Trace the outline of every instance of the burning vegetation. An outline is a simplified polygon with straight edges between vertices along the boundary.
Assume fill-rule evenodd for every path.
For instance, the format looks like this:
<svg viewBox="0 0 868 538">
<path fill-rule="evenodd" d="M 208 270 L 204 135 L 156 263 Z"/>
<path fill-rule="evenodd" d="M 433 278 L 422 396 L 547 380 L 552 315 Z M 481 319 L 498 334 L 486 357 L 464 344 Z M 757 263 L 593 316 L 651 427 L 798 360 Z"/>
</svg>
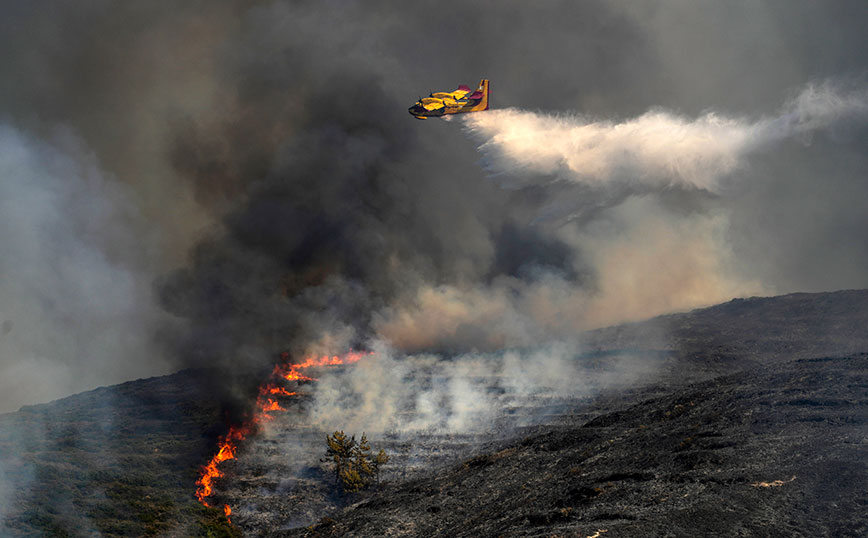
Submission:
<svg viewBox="0 0 868 538">
<path fill-rule="evenodd" d="M 196 481 L 197 489 L 194 495 L 203 506 L 210 507 L 209 498 L 213 495 L 214 481 L 225 474 L 219 467 L 222 462 L 236 458 L 239 442 L 256 433 L 259 427 L 275 417 L 270 413 L 287 410 L 281 404 L 278 397 L 289 398 L 300 396 L 298 392 L 289 390 L 281 384 L 290 381 L 313 381 L 317 379 L 300 372 L 313 368 L 353 364 L 370 353 L 351 352 L 341 356 L 310 357 L 300 363 L 288 363 L 289 353 L 281 353 L 282 362 L 275 366 L 267 381 L 260 386 L 252 415 L 239 425 L 230 425 L 228 432 L 218 440 L 218 451 L 202 469 L 200 478 Z M 351 451 L 357 461 L 366 461 L 365 454 L 359 455 L 360 446 L 353 437 L 353 445 L 347 444 L 348 456 Z M 382 450 L 372 464 L 377 466 L 389 460 Z M 229 520 L 232 511 L 230 505 L 223 505 L 224 516 Z M 365 475 L 374 476 L 373 467 L 367 466 L 372 472 Z M 361 441 L 365 442 L 364 435 Z"/>
</svg>

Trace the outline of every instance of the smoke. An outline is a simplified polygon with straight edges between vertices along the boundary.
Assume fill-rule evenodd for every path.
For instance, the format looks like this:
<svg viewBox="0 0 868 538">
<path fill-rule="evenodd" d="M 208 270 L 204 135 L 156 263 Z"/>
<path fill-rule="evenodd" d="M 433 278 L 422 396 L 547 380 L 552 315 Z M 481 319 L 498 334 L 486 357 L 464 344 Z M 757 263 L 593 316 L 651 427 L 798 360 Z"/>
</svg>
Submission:
<svg viewBox="0 0 868 538">
<path fill-rule="evenodd" d="M 65 130 L 56 131 L 51 141 L 35 139 L 6 124 L 0 126 L 0 252 L 0 302 L 2 306 L 0 343 L 0 412 L 10 411 L 24 403 L 38 403 L 92 387 L 94 371 L 100 371 L 103 382 L 120 382 L 131 376 L 148 374 L 169 365 L 155 358 L 152 334 L 160 315 L 150 298 L 150 288 L 138 270 L 152 245 L 126 188 L 105 178 L 95 158 L 76 136 Z"/>
<path fill-rule="evenodd" d="M 653 380 L 658 367 L 650 357 L 627 354 L 607 357 L 605 366 L 582 358 L 581 346 L 576 341 L 545 344 L 534 349 L 453 355 L 397 353 L 383 342 L 373 343 L 374 353 L 347 370 L 326 372 L 319 378 L 306 416 L 310 424 L 324 431 L 343 429 L 380 435 L 387 433 L 412 434 L 420 432 L 455 433 L 494 433 L 503 435 L 517 427 L 531 425 L 540 419 L 540 405 L 561 398 L 577 399 L 594 395 L 604 388 L 620 387 Z"/>
<path fill-rule="evenodd" d="M 279 353 L 336 353 L 377 340 L 390 341 L 395 353 L 490 353 L 572 340 L 576 330 L 710 303 L 743 294 L 865 286 L 865 160 L 859 131 L 847 141 L 833 140 L 852 116 L 864 115 L 863 94 L 820 83 L 772 115 L 788 88 L 866 69 L 862 5 L 842 0 L 827 8 L 809 2 L 719 3 L 548 2 L 538 5 L 506 0 L 495 10 L 485 3 L 422 2 L 415 10 L 398 9 L 392 2 L 274 2 L 137 6 L 99 1 L 44 7 L 4 4 L 0 40 L 9 54 L 1 69 L 0 114 L 11 119 L 26 146 L 58 146 L 49 133 L 60 123 L 79 139 L 78 148 L 56 148 L 75 163 L 88 155 L 99 181 L 58 180 L 69 172 L 41 173 L 43 158 L 28 163 L 40 179 L 7 183 L 15 191 L 68 188 L 82 196 L 53 198 L 46 211 L 30 213 L 33 226 L 55 230 L 56 243 L 30 252 L 15 274 L 16 298 L 42 325 L 3 316 L 4 364 L 16 363 L 18 387 L 57 387 L 84 370 L 95 384 L 196 365 L 220 368 L 214 382 L 235 402 Z M 492 110 L 466 118 L 496 178 L 490 182 L 459 122 L 413 122 L 405 108 L 420 94 L 484 78 L 493 80 Z M 155 334 L 150 285 L 162 308 L 177 322 Z M 76 245 L 77 262 L 67 266 L 50 255 L 63 245 Z M 92 215 L 83 200 L 99 205 L 97 234 L 83 224 Z M 91 278 L 111 293 L 75 295 Z M 102 345 L 77 334 L 126 334 Z M 89 259 L 93 270 L 69 273 Z M 586 116 L 556 116 L 563 110 L 582 111 Z M 549 112 L 523 113 L 532 106 Z"/>
<path fill-rule="evenodd" d="M 834 80 L 868 71 L 864 4 L 858 0 L 811 0 L 648 2 L 503 0 L 497 4 L 424 0 L 410 9 L 387 0 L 148 3 L 47 0 L 47 4 L 5 2 L 0 9 L 0 80 L 0 412 L 95 386 L 195 366 L 208 366 L 207 393 L 240 412 L 283 351 L 295 358 L 371 348 L 376 354 L 348 369 L 318 373 L 308 418 L 318 428 L 356 431 L 486 431 L 506 413 L 550 396 L 587 397 L 600 389 L 653 380 L 658 368 L 652 357 L 624 355 L 597 361 L 583 349 L 580 331 L 753 294 L 868 287 L 866 106 L 864 86 L 820 82 L 792 95 L 810 80 Z M 450 122 L 414 121 L 405 112 L 416 96 L 484 78 L 492 80 L 492 110 Z M 0 507 L 15 487 L 8 458 L 0 472 Z"/>
<path fill-rule="evenodd" d="M 786 139 L 844 124 L 840 118 L 864 113 L 862 94 L 837 92 L 832 85 L 816 86 L 798 96 L 777 115 L 753 121 L 709 113 L 696 120 L 658 110 L 625 122 L 584 120 L 506 109 L 471 115 L 463 125 L 480 142 L 490 170 L 504 181 L 487 182 L 474 147 L 456 133 L 455 122 L 406 123 L 405 104 L 378 74 L 357 60 L 365 47 L 350 48 L 346 55 L 324 56 L 341 49 L 356 32 L 353 25 L 322 50 L 298 54 L 305 35 L 275 30 L 296 23 L 287 7 L 273 6 L 250 14 L 235 37 L 238 49 L 224 71 L 230 80 L 243 81 L 219 122 L 189 121 L 177 127 L 172 161 L 176 172 L 191 184 L 231 193 L 218 223 L 193 247 L 188 264 L 160 278 L 155 286 L 163 306 L 188 324 L 174 342 L 181 364 L 217 366 L 220 381 L 267 373 L 280 350 L 295 357 L 363 348 L 371 341 L 388 341 L 396 354 L 446 353 L 450 356 L 538 347 L 574 339 L 580 330 L 711 304 L 737 296 L 776 291 L 774 283 L 756 277 L 735 246 L 724 180 L 745 173 L 747 158 Z M 255 54 L 263 49 L 287 59 L 290 67 L 273 70 Z M 302 9 L 301 20 L 320 19 L 326 12 Z M 349 96 L 364 96 L 364 106 Z"/>
<path fill-rule="evenodd" d="M 745 166 L 747 157 L 787 138 L 798 137 L 806 139 L 815 131 L 834 127 L 846 121 L 864 121 L 868 111 L 868 91 L 841 91 L 830 82 L 807 87 L 784 107 L 778 116 L 753 121 L 710 112 L 693 119 L 662 110 L 655 110 L 625 121 L 593 120 L 579 116 L 542 114 L 515 109 L 496 110 L 486 114 L 469 115 L 464 122 L 465 129 L 480 145 L 486 167 L 491 173 L 509 176 L 511 186 L 522 185 L 541 176 L 585 184 L 597 190 L 627 189 L 639 192 L 677 187 L 698 189 L 719 193 L 728 179 Z"/>
<path fill-rule="evenodd" d="M 559 231 L 562 240 L 592 267 L 596 276 L 592 284 L 582 286 L 556 272 L 546 271 L 522 278 L 501 276 L 487 284 L 423 286 L 373 315 L 373 328 L 386 343 L 374 342 L 376 353 L 341 373 L 325 373 L 317 383 L 309 420 L 326 431 L 348 427 L 351 431 L 386 432 L 508 432 L 519 424 L 532 424 L 538 417 L 528 409 L 515 420 L 503 420 L 512 410 L 536 407 L 547 398 L 585 398 L 604 390 L 654 381 L 660 366 L 649 354 L 608 356 L 602 363 L 590 360 L 580 341 L 583 330 L 721 302 L 734 297 L 766 293 L 763 283 L 743 273 L 727 240 L 729 220 L 723 211 L 673 216 L 654 196 L 633 196 L 583 226 L 564 226 Z"/>
<path fill-rule="evenodd" d="M 658 110 L 621 123 L 537 114 L 511 109 L 466 116 L 464 130 L 481 143 L 487 169 L 504 185 L 520 191 L 559 179 L 583 186 L 581 204 L 568 208 L 584 217 L 555 227 L 554 235 L 567 253 L 557 267 L 535 267 L 513 275 L 498 274 L 486 281 L 419 285 L 375 313 L 371 322 L 376 335 L 403 352 L 443 350 L 448 354 L 413 354 L 397 359 L 395 350 L 385 351 L 345 375 L 327 377 L 320 382 L 309 419 L 326 430 L 346 425 L 373 432 L 396 430 L 476 431 L 492 427 L 507 408 L 524 406 L 540 395 L 584 397 L 595 393 L 599 388 L 653 378 L 653 361 L 644 358 L 619 371 L 617 359 L 598 372 L 585 367 L 577 337 L 581 330 L 724 301 L 728 298 L 770 292 L 768 287 L 743 269 L 730 242 L 730 213 L 724 187 L 746 166 L 749 157 L 793 137 L 808 143 L 813 132 L 845 127 L 848 122 L 862 123 L 868 110 L 868 96 L 863 92 L 845 92 L 827 83 L 809 86 L 786 104 L 779 115 L 754 121 L 708 113 L 694 121 Z M 685 193 L 688 211 L 667 207 L 667 196 L 674 191 Z M 589 267 L 592 278 L 581 283 L 577 276 Z M 488 351 L 468 354 L 469 349 Z"/>
</svg>

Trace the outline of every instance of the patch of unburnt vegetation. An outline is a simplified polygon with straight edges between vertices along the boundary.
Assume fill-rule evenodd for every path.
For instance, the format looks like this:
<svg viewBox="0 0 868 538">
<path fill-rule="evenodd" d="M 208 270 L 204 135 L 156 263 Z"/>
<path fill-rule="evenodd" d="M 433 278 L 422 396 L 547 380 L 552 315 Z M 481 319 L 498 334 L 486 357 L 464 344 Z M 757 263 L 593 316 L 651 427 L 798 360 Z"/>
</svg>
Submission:
<svg viewBox="0 0 868 538">
<path fill-rule="evenodd" d="M 216 516 L 199 505 L 192 494 L 199 467 L 214 446 L 210 431 L 220 420 L 217 408 L 196 387 L 196 373 L 187 371 L 176 375 L 139 381 L 95 390 L 48 404 L 26 407 L 18 412 L 0 416 L 0 461 L 5 479 L 16 492 L 0 526 L 5 536 L 158 536 L 184 527 L 182 534 L 208 536 L 232 536 L 232 530 L 219 510 Z"/>
</svg>

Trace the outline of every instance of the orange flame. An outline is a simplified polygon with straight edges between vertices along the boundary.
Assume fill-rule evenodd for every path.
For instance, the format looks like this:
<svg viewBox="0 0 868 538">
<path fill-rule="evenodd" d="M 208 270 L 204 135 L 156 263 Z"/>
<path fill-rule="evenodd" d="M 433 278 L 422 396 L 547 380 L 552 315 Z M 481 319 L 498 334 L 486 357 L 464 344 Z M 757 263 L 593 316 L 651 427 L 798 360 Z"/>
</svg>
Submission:
<svg viewBox="0 0 868 538">
<path fill-rule="evenodd" d="M 267 389 L 268 393 L 273 395 L 292 396 L 298 394 L 295 392 L 288 392 L 284 387 L 269 386 Z"/>
<path fill-rule="evenodd" d="M 272 375 L 290 381 L 296 381 L 300 380 L 309 381 L 313 381 L 317 379 L 302 374 L 298 371 L 309 368 L 316 367 L 350 364 L 357 362 L 370 353 L 350 352 L 342 357 L 336 356 L 325 356 L 317 358 L 308 358 L 302 363 L 286 365 L 276 365 Z"/>
<path fill-rule="evenodd" d="M 266 412 L 273 411 L 284 411 L 285 409 L 281 407 L 277 401 L 269 398 L 267 399 L 267 403 L 263 405 L 261 409 Z"/>
<path fill-rule="evenodd" d="M 267 395 L 284 396 L 297 396 L 297 392 L 291 392 L 275 383 L 274 379 L 292 381 L 312 381 L 316 379 L 303 375 L 298 371 L 313 367 L 331 366 L 355 363 L 370 353 L 351 352 L 341 357 L 337 356 L 314 358 L 308 358 L 302 363 L 276 365 L 269 381 L 260 387 L 253 416 L 240 426 L 230 426 L 228 433 L 219 439 L 217 452 L 202 470 L 202 474 L 196 483 L 198 487 L 195 494 L 200 503 L 206 507 L 210 506 L 206 499 L 213 493 L 214 480 L 223 476 L 223 472 L 217 466 L 224 461 L 234 459 L 237 449 L 237 442 L 245 439 L 254 432 L 257 426 L 274 418 L 269 413 L 275 411 L 285 411 L 278 401 Z M 224 505 L 223 509 L 228 521 L 231 513 L 230 505 Z M 281 356 L 283 360 L 288 359 L 288 354 L 284 352 Z"/>
</svg>

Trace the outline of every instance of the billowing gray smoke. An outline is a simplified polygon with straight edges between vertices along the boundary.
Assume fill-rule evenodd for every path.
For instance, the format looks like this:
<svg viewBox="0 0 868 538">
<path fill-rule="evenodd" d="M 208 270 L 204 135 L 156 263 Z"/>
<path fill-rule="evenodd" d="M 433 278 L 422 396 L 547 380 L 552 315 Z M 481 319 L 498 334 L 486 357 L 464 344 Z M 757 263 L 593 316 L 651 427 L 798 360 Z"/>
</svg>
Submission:
<svg viewBox="0 0 868 538">
<path fill-rule="evenodd" d="M 36 403 L 92 387 L 91 370 L 101 371 L 107 380 L 122 382 L 130 376 L 143 376 L 171 369 L 168 361 L 162 360 L 151 338 L 161 316 L 150 298 L 150 286 L 143 265 L 155 243 L 136 207 L 130 189 L 108 178 L 80 139 L 67 130 L 58 130 L 46 139 L 38 139 L 8 125 L 0 124 L 0 306 L 0 412 L 10 411 L 22 403 Z M 124 357 L 124 368 L 117 367 L 119 357 Z"/>
<path fill-rule="evenodd" d="M 135 275 L 137 293 L 119 300 L 117 294 L 92 294 L 76 308 L 81 319 L 73 320 L 49 301 L 15 303 L 0 321 L 11 321 L 10 336 L 38 323 L 65 342 L 87 340 L 90 320 L 113 305 L 141 323 L 105 323 L 106 335 L 157 344 L 144 357 L 118 351 L 111 365 L 90 361 L 87 350 L 49 357 L 87 371 L 92 384 L 162 371 L 167 356 L 175 367 L 212 364 L 231 374 L 215 386 L 237 387 L 230 380 L 250 374 L 255 383 L 279 353 L 333 353 L 386 340 L 395 354 L 444 352 L 448 355 L 539 347 L 572 339 L 582 329 L 756 293 L 866 286 L 868 216 L 862 203 L 868 193 L 864 127 L 816 132 L 810 146 L 798 137 L 780 141 L 766 152 L 745 141 L 735 161 L 716 167 L 735 179 L 727 189 L 695 189 L 697 182 L 719 178 L 649 164 L 635 144 L 606 157 L 628 187 L 601 199 L 583 182 L 550 180 L 576 163 L 556 159 L 543 168 L 512 160 L 508 190 L 480 166 L 480 156 L 457 122 L 414 122 L 405 110 L 420 93 L 491 78 L 493 107 L 543 111 L 511 114 L 515 128 L 529 118 L 562 126 L 574 119 L 551 119 L 550 112 L 606 119 L 597 125 L 631 125 L 624 118 L 667 118 L 669 128 L 690 128 L 692 118 L 731 119 L 729 134 L 756 124 L 739 118 L 774 118 L 782 101 L 811 81 L 861 74 L 868 65 L 861 3 L 770 2 L 645 4 L 561 1 L 539 4 L 508 0 L 496 4 L 419 2 L 412 8 L 391 2 L 278 2 L 139 6 L 95 1 L 40 7 L 11 3 L 2 7 L 0 42 L 9 54 L 0 71 L 0 115 L 28 140 L 43 140 L 60 123 L 82 139 L 74 154 L 91 152 L 115 212 L 102 227 L 126 237 L 142 237 L 146 255 L 82 226 L 59 227 L 101 275 Z M 1 364 L 20 379 L 38 377 L 35 339 L 19 345 Z M 80 185 L 57 174 L 35 185 Z M 17 272 L 1 284 L 19 290 L 28 281 Z M 37 287 L 53 278 L 49 272 L 27 272 Z M 17 216 L 9 230 L 39 225 Z M 494 110 L 478 121 L 494 121 L 511 113 Z M 155 302 L 170 319 L 156 319 Z M 138 293 L 155 281 L 152 297 Z"/>
</svg>

